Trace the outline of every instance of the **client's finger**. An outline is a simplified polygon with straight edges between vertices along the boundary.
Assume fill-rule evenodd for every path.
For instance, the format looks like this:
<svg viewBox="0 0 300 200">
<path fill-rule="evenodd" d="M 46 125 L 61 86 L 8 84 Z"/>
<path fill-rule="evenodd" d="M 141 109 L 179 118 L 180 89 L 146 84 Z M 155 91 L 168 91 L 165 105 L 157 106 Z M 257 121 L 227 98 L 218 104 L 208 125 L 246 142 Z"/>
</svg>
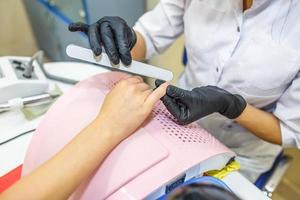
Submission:
<svg viewBox="0 0 300 200">
<path fill-rule="evenodd" d="M 155 103 L 159 101 L 161 97 L 163 97 L 166 93 L 166 89 L 169 84 L 167 81 L 166 83 L 165 83 L 161 85 L 150 94 L 149 95 L 146 99 L 145 103 L 149 106 L 153 107 L 155 104 Z"/>
</svg>

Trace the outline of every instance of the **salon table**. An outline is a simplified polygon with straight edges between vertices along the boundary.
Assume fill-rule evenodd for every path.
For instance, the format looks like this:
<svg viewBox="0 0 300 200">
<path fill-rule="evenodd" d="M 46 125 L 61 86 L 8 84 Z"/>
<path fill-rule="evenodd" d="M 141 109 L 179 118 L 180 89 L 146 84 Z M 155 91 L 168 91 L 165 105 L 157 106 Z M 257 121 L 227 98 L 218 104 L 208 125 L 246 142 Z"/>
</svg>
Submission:
<svg viewBox="0 0 300 200">
<path fill-rule="evenodd" d="M 8 173 L 22 165 L 26 154 L 26 152 L 35 129 L 41 120 L 43 116 L 40 117 L 31 121 L 26 120 L 22 113 L 18 110 L 16 110 L 0 114 L 0 185 L 1 183 L 1 177 L 5 176 Z M 45 67 L 48 72 L 55 75 L 80 81 L 94 74 L 106 72 L 108 70 L 97 66 L 83 63 L 63 62 L 57 62 L 53 63 L 46 63 Z M 259 200 L 270 199 L 237 171 L 235 171 L 226 176 L 223 180 L 233 192 L 243 199 L 254 199 Z M 50 87 L 56 84 L 65 93 L 71 86 L 71 85 L 61 83 L 49 79 Z M 1 145 L 5 140 L 6 142 Z"/>
</svg>

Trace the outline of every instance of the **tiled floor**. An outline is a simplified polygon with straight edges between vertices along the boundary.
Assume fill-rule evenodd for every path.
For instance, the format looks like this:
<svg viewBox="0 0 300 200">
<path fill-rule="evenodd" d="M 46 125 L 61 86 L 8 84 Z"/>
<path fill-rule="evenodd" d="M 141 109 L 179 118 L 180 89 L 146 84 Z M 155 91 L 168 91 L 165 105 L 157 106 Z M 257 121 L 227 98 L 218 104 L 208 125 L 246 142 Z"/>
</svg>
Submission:
<svg viewBox="0 0 300 200">
<path fill-rule="evenodd" d="M 38 49 L 33 36 L 22 5 L 20 0 L 0 0 L 0 15 L 1 19 L 0 40 L 0 56 L 9 55 L 18 55 L 29 56 L 33 54 Z M 293 157 L 293 162 L 281 183 L 278 188 L 273 197 L 274 200 L 293 200 L 300 199 L 300 151 L 296 149 L 288 149 L 285 153 Z M 175 76 L 177 77 L 181 71 L 182 67 L 180 63 L 181 59 L 181 54 L 183 46 L 183 42 L 182 38 L 166 52 L 160 56 L 155 57 L 151 62 L 159 66 L 163 66 L 172 67 L 172 69 L 175 69 Z"/>
</svg>

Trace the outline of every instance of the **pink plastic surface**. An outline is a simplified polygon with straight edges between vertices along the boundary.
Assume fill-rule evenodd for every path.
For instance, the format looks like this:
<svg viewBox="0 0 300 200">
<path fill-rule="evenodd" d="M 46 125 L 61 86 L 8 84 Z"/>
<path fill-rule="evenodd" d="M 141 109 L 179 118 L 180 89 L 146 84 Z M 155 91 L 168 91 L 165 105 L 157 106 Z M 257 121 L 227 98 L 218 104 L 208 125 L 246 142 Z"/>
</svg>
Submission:
<svg viewBox="0 0 300 200">
<path fill-rule="evenodd" d="M 113 150 L 96 172 L 75 191 L 71 198 L 76 199 L 85 199 L 89 200 L 96 199 L 141 199 L 145 197 L 163 184 L 190 168 L 213 156 L 225 153 L 233 153 L 208 133 L 196 124 L 191 124 L 187 126 L 179 126 L 172 119 L 172 117 L 161 103 L 158 103 L 150 116 L 141 128 L 136 131 L 133 135 L 121 143 L 118 147 Z M 115 83 L 127 76 L 126 74 L 118 72 L 110 72 L 94 76 L 78 84 L 60 98 L 51 108 L 46 115 L 36 131 L 29 148 L 23 167 L 23 175 L 27 174 L 49 159 L 56 153 L 95 118 L 98 113 L 105 95 L 113 87 Z"/>
</svg>

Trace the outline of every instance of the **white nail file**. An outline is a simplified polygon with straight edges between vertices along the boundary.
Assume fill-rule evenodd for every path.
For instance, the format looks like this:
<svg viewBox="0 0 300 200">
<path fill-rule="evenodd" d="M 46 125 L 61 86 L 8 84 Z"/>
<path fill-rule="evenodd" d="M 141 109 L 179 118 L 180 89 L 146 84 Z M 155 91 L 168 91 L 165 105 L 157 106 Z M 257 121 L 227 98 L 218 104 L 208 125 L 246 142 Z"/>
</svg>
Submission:
<svg viewBox="0 0 300 200">
<path fill-rule="evenodd" d="M 147 64 L 135 61 L 132 61 L 131 65 L 127 66 L 120 62 L 120 64 L 116 65 L 112 65 L 106 53 L 102 53 L 100 57 L 95 57 L 92 51 L 92 50 L 85 48 L 72 44 L 71 44 L 67 46 L 66 51 L 67 55 L 70 57 L 81 60 L 91 63 L 97 64 L 98 65 L 116 69 L 117 70 L 124 71 L 140 75 L 154 78 L 163 80 L 168 81 L 172 80 L 174 74 L 170 71 L 163 69 Z"/>
</svg>

